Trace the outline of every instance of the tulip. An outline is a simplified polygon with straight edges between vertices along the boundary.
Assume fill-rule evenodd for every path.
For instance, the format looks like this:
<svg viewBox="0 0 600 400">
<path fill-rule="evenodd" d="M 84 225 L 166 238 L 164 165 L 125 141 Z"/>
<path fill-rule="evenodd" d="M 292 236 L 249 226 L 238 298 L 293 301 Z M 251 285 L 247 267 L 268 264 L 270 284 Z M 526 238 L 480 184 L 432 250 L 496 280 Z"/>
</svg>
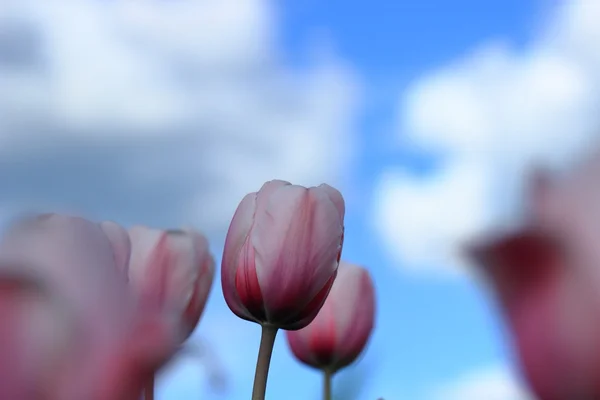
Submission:
<svg viewBox="0 0 600 400">
<path fill-rule="evenodd" d="M 99 225 L 80 218 L 50 214 L 20 221 L 11 227 L 0 243 L 0 314 L 3 320 L 0 347 L 2 351 L 9 350 L 14 357 L 0 359 L 1 398 L 18 398 L 24 400 L 77 400 L 83 398 L 93 400 L 130 400 L 138 398 L 148 374 L 158 370 L 175 353 L 177 346 L 174 334 L 164 315 L 139 309 L 127 286 L 125 277 L 119 268 L 113 243 Z"/>
<path fill-rule="evenodd" d="M 524 376 L 535 395 L 541 400 L 600 399 L 600 293 L 598 269 L 600 265 L 600 231 L 597 217 L 600 213 L 600 194 L 597 181 L 600 159 L 597 155 L 561 177 L 536 175 L 528 201 L 529 208 L 526 222 L 514 230 L 477 241 L 470 246 L 470 255 L 493 288 L 506 318 Z"/>
<path fill-rule="evenodd" d="M 172 316 L 181 334 L 181 341 L 187 339 L 198 323 L 208 298 L 214 277 L 215 263 L 209 251 L 208 243 L 205 237 L 193 230 L 175 230 L 165 231 L 139 226 L 130 229 L 130 237 L 132 244 L 132 252 L 129 269 L 129 280 L 142 305 L 150 309 L 161 309 L 167 311 Z M 150 379 L 145 390 L 145 400 L 153 398 L 153 381 Z"/>
<path fill-rule="evenodd" d="M 300 330 L 287 332 L 288 343 L 293 353 L 301 362 L 323 371 L 325 380 L 324 391 L 324 399 L 331 400 L 331 378 L 333 374 L 355 361 L 365 347 L 370 336 L 374 325 L 375 302 L 373 282 L 367 270 L 363 268 L 341 261 L 337 277 L 323 306 L 314 320 L 306 327 Z"/>
<path fill-rule="evenodd" d="M 130 229 L 130 236 L 132 244 L 132 252 L 129 270 L 130 284 L 145 306 L 162 308 L 170 310 L 180 322 L 182 335 L 182 339 L 186 339 L 194 329 L 199 320 L 209 295 L 214 276 L 215 264 L 208 247 L 208 243 L 205 237 L 198 233 L 190 230 L 175 230 L 165 231 L 139 226 Z"/>
<path fill-rule="evenodd" d="M 290 330 L 303 328 L 314 319 L 326 298 L 335 279 L 343 243 L 345 206 L 341 193 L 325 184 L 309 189 L 282 181 L 274 180 L 264 184 L 258 192 L 248 194 L 241 202 L 234 215 L 226 239 L 222 262 L 221 276 L 223 293 L 229 308 L 239 317 L 262 325 L 261 343 L 253 393 L 253 400 L 264 399 L 269 364 L 276 333 L 279 328 Z"/>
</svg>

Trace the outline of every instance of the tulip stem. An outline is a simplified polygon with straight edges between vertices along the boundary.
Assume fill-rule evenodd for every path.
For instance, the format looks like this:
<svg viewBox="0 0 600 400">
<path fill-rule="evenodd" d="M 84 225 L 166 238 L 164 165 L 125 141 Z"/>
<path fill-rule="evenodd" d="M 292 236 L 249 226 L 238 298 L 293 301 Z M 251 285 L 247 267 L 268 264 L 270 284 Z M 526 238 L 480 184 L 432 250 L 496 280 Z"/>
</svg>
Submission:
<svg viewBox="0 0 600 400">
<path fill-rule="evenodd" d="M 271 357 L 276 336 L 278 329 L 275 327 L 263 325 L 262 330 L 261 339 L 258 357 L 256 367 L 254 383 L 252 396 L 252 400 L 264 400 L 266 391 L 267 380 L 268 376 Z"/>
<path fill-rule="evenodd" d="M 323 400 L 331 400 L 332 398 L 332 374 L 330 370 L 326 369 L 323 372 L 324 381 L 323 390 Z"/>
<path fill-rule="evenodd" d="M 152 375 L 148 380 L 144 388 L 144 395 L 143 399 L 146 400 L 154 400 L 154 375 Z"/>
</svg>

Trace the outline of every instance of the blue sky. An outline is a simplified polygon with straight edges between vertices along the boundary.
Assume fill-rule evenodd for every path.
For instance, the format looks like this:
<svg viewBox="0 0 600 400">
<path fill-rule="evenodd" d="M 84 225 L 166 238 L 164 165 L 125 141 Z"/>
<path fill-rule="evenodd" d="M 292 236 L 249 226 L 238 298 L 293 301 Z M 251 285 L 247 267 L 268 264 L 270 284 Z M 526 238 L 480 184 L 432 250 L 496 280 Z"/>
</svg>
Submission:
<svg viewBox="0 0 600 400">
<path fill-rule="evenodd" d="M 345 260 L 366 265 L 373 274 L 378 294 L 377 326 L 364 360 L 334 381 L 339 385 L 362 374 L 367 378 L 359 399 L 470 400 L 524 400 L 501 319 L 493 299 L 456 254 L 461 244 L 480 233 L 518 221 L 522 176 L 533 161 L 561 168 L 596 139 L 600 96 L 599 4 L 587 1 L 459 0 L 390 1 L 238 0 L 109 2 L 96 0 L 82 1 L 7 0 L 0 16 L 0 98 L 0 185 L 5 189 L 0 204 L 0 218 L 5 225 L 16 214 L 29 210 L 78 212 L 94 219 L 112 219 L 127 226 L 139 223 L 161 227 L 192 225 L 209 235 L 215 256 L 220 259 L 225 231 L 240 198 L 274 177 L 311 186 L 325 181 L 341 189 L 347 201 Z M 211 348 L 205 361 L 182 357 L 160 379 L 158 399 L 212 398 L 245 399 L 250 393 L 260 327 L 237 319 L 225 306 L 217 279 L 203 319 L 192 339 Z M 282 335 L 277 340 L 267 398 L 306 399 L 320 396 L 320 376 L 295 362 Z M 230 382 L 225 393 L 212 392 L 206 376 L 222 370 Z"/>
</svg>

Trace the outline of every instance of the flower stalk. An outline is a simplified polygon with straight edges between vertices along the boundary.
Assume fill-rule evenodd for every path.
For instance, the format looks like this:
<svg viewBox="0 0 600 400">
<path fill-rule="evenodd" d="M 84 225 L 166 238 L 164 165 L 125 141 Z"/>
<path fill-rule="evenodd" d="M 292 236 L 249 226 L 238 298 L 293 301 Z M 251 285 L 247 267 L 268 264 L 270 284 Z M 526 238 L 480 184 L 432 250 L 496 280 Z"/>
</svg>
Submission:
<svg viewBox="0 0 600 400">
<path fill-rule="evenodd" d="M 323 400 L 332 400 L 332 372 L 328 369 L 324 369 L 323 372 L 324 383 L 323 384 Z"/>
<path fill-rule="evenodd" d="M 144 388 L 143 399 L 146 400 L 154 400 L 155 396 L 154 395 L 154 383 L 155 379 L 153 374 L 148 380 Z"/>
<path fill-rule="evenodd" d="M 253 389 L 252 400 L 264 400 L 271 358 L 274 344 L 278 328 L 264 324 L 262 327 L 261 339 L 255 374 L 254 384 Z"/>
</svg>

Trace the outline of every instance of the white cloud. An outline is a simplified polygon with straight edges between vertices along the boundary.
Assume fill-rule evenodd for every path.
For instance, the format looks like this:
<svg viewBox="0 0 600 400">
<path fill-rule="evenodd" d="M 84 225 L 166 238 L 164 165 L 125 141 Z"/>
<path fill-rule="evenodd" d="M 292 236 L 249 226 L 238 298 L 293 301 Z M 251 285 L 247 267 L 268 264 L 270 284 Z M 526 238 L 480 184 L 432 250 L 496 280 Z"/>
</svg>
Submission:
<svg viewBox="0 0 600 400">
<path fill-rule="evenodd" d="M 243 194 L 258 189 L 263 182 L 276 177 L 302 184 L 337 183 L 351 154 L 353 121 L 359 87 L 351 69 L 330 52 L 316 59 L 309 68 L 293 69 L 285 64 L 277 46 L 277 16 L 268 0 L 234 0 L 105 2 L 97 0 L 44 2 L 40 0 L 4 1 L 0 14 L 0 153 L 4 163 L 0 181 L 7 190 L 2 202 L 31 208 L 60 207 L 135 222 L 166 224 L 195 222 L 211 234 L 221 234 Z"/>
<path fill-rule="evenodd" d="M 456 251 L 462 242 L 478 232 L 509 223 L 516 217 L 515 206 L 519 204 L 524 173 L 534 162 L 557 168 L 564 168 L 599 138 L 600 118 L 597 107 L 600 102 L 600 48 L 596 45 L 600 34 L 600 25 L 595 23 L 600 16 L 600 3 L 580 0 L 562 3 L 555 9 L 546 26 L 525 49 L 512 49 L 508 44 L 497 41 L 484 43 L 451 63 L 416 80 L 403 95 L 399 112 L 399 129 L 403 144 L 413 146 L 420 151 L 442 153 L 444 158 L 440 170 L 422 180 L 406 174 L 395 175 L 390 187 L 389 173 L 384 176 L 376 205 L 379 225 L 393 252 L 400 255 L 401 264 L 416 267 L 429 264 L 433 252 L 438 255 L 438 265 L 456 265 L 456 260 L 444 256 Z"/>
<path fill-rule="evenodd" d="M 534 400 L 534 397 L 526 391 L 515 376 L 504 367 L 494 366 L 473 371 L 463 375 L 453 382 L 444 384 L 435 390 L 428 398 L 433 400 Z"/>
<path fill-rule="evenodd" d="M 430 179 L 425 180 L 412 176 L 404 170 L 391 171 L 382 178 L 376 191 L 379 205 L 375 219 L 378 223 L 385 242 L 398 258 L 409 260 L 418 260 L 418 263 L 407 263 L 406 267 L 420 273 L 425 269 L 435 273 L 439 272 L 439 266 L 456 265 L 460 263 L 458 248 L 449 248 L 447 243 L 472 234 L 485 222 L 487 211 L 484 207 L 486 188 L 490 178 L 486 171 L 470 163 L 456 163 Z M 445 272 L 452 273 L 456 272 L 455 268 L 446 268 Z"/>
</svg>

